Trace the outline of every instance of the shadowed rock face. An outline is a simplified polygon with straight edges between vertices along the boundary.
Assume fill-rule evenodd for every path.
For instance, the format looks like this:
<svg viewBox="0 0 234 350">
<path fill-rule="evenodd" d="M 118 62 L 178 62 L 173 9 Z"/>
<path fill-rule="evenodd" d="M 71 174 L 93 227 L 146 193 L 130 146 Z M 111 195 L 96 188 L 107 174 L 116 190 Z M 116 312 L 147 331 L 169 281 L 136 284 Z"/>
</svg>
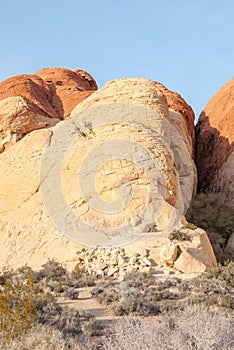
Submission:
<svg viewBox="0 0 234 350">
<path fill-rule="evenodd" d="M 226 196 L 227 200 L 230 204 L 234 205 L 234 121 L 234 77 L 229 82 L 224 85 L 214 96 L 207 105 L 199 118 L 196 128 L 196 162 L 198 170 L 198 187 L 199 191 L 213 192 L 222 194 Z"/>
<path fill-rule="evenodd" d="M 0 152 L 29 132 L 35 130 L 52 126 L 61 120 L 66 119 L 74 107 L 80 102 L 92 94 L 97 88 L 96 82 L 89 74 L 81 70 L 71 70 L 60 68 L 46 68 L 32 75 L 25 74 L 12 77 L 0 83 Z"/>
<path fill-rule="evenodd" d="M 72 211 L 85 225 L 78 238 L 93 246 L 100 245 L 101 239 L 109 239 L 109 228 L 121 228 L 121 232 L 113 233 L 114 238 L 119 245 L 125 243 L 122 232 L 127 236 L 132 229 L 133 235 L 141 229 L 141 238 L 132 244 L 128 244 L 129 251 L 139 248 L 150 248 L 151 258 L 185 272 L 199 272 L 215 265 L 215 258 L 206 233 L 198 230 L 186 232 L 189 237 L 188 241 L 171 242 L 169 231 L 179 225 L 185 224 L 184 211 L 185 202 L 190 200 L 194 191 L 194 166 L 192 156 L 192 131 L 188 133 L 187 122 L 176 103 L 169 110 L 167 99 L 162 91 L 149 79 L 120 79 L 109 82 L 87 99 L 79 103 L 72 112 L 70 118 L 59 122 L 48 113 L 36 111 L 44 124 L 53 119 L 58 124 L 50 128 L 45 125 L 42 129 L 31 132 L 0 154 L 0 209 L 1 213 L 0 226 L 0 268 L 8 264 L 16 268 L 26 263 L 37 269 L 50 258 L 54 258 L 61 262 L 65 262 L 71 267 L 77 263 L 77 253 L 80 241 L 71 236 L 61 235 L 59 231 L 53 224 L 46 211 L 44 192 L 51 197 L 52 209 L 60 223 L 64 224 Z M 36 78 L 46 89 L 52 108 L 62 111 L 63 106 L 53 102 L 56 95 L 62 102 L 66 80 L 74 92 L 84 79 L 84 89 L 96 88 L 91 78 L 83 72 L 75 71 L 77 79 L 76 85 L 68 81 L 73 74 L 63 70 L 58 73 L 59 80 L 52 78 L 50 68 L 37 73 L 41 76 Z M 7 112 L 7 103 L 17 102 L 19 106 L 15 113 L 21 108 L 20 116 L 24 115 L 25 129 L 19 131 L 27 133 L 27 112 L 26 97 L 15 97 L 9 102 L 5 96 L 2 102 Z M 55 165 L 61 150 L 68 150 L 60 168 Z M 81 188 L 77 183 L 77 174 L 81 174 L 86 188 Z M 61 199 L 60 192 L 64 197 L 66 202 L 65 213 Z M 51 194 L 58 183 L 62 190 Z M 22 123 L 16 125 L 10 120 L 14 132 Z M 48 145 L 46 156 L 42 159 L 43 149 Z M 14 119 L 14 114 L 9 114 L 6 120 Z M 32 120 L 37 121 L 38 117 L 31 115 Z M 69 226 L 62 226 L 71 228 L 71 223 L 68 219 Z M 103 148 L 106 141 L 109 147 Z M 110 205 L 117 205 L 117 210 Z M 47 209 L 51 202 L 47 202 Z"/>
</svg>

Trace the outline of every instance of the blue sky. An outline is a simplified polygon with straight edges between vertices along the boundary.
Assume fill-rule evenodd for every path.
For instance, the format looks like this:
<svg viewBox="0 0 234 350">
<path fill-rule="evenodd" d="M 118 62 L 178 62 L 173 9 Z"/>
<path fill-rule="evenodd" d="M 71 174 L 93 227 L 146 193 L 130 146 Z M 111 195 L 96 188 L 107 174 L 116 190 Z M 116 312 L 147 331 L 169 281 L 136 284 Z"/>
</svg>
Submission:
<svg viewBox="0 0 234 350">
<path fill-rule="evenodd" d="M 107 0 L 93 0 L 81 1 L 69 0 L 63 1 L 45 0 L 31 1 L 27 0 L 1 2 L 0 23 L 1 60 L 0 81 L 14 75 L 24 73 L 32 73 L 44 67 L 63 67 L 87 70 L 96 80 L 100 88 L 108 80 L 123 77 L 144 77 L 161 82 L 170 89 L 180 93 L 192 107 L 198 116 L 209 100 L 223 84 L 231 79 L 234 74 L 234 1 L 200 0 L 195 1 L 181 0 L 146 0 L 142 1 L 124 0 L 115 1 Z"/>
</svg>

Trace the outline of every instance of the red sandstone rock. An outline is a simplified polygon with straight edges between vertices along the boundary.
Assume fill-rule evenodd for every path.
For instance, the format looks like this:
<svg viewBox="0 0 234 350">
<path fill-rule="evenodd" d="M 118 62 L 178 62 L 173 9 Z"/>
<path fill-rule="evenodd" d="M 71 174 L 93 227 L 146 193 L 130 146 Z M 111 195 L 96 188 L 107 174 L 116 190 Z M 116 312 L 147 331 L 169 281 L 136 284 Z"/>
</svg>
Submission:
<svg viewBox="0 0 234 350">
<path fill-rule="evenodd" d="M 196 127 L 196 133 L 197 137 L 196 142 L 196 160 L 199 177 L 199 191 L 210 191 L 220 193 L 224 191 L 230 200 L 230 203 L 234 202 L 234 193 L 230 194 L 233 188 L 234 176 L 233 156 L 234 148 L 234 77 L 220 89 L 209 102 L 201 114 Z M 228 167 L 226 166 L 228 162 Z"/>
<path fill-rule="evenodd" d="M 71 70 L 60 68 L 46 68 L 32 75 L 24 74 L 12 77 L 0 83 L 0 154 L 7 147 L 13 144 L 26 134 L 34 130 L 45 128 L 55 125 L 59 121 L 69 117 L 70 113 L 78 103 L 85 99 L 97 89 L 96 81 L 86 72 L 82 70 Z"/>
<path fill-rule="evenodd" d="M 82 70 L 70 70 L 62 68 L 46 68 L 39 71 L 34 74 L 38 76 L 44 80 L 50 88 L 52 96 L 52 105 L 56 112 L 57 116 L 61 119 L 66 119 L 70 114 L 77 104 L 84 100 L 96 90 L 97 90 L 97 85 L 94 79 L 86 72 Z"/>
<path fill-rule="evenodd" d="M 47 117 L 57 118 L 55 109 L 53 108 L 51 103 L 52 101 L 52 94 L 50 89 L 48 85 L 39 77 L 35 75 L 30 75 L 24 74 L 9 78 L 0 83 L 0 101 L 6 98 L 17 96 L 22 96 L 26 101 L 30 101 L 34 108 L 35 112 L 42 114 Z"/>
</svg>

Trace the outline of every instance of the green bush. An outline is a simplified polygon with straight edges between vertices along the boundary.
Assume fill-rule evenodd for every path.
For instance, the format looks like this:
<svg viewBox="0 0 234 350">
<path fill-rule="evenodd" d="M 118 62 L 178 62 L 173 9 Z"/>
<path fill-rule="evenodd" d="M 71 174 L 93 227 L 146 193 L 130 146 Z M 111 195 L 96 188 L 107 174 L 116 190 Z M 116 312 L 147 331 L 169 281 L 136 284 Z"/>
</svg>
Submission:
<svg viewBox="0 0 234 350">
<path fill-rule="evenodd" d="M 0 333 L 5 339 L 9 340 L 24 333 L 33 326 L 36 320 L 36 310 L 34 302 L 34 298 L 35 296 L 32 278 L 29 270 L 27 281 L 20 281 L 18 277 L 14 277 L 5 281 L 4 285 L 0 293 Z"/>
<path fill-rule="evenodd" d="M 186 228 L 193 230 L 197 229 L 197 226 L 192 223 L 188 222 L 186 225 Z"/>
<path fill-rule="evenodd" d="M 14 274 L 14 271 L 5 267 L 5 269 L 4 267 L 0 275 L 0 285 L 4 285 L 6 282 L 8 280 L 12 278 Z"/>
<path fill-rule="evenodd" d="M 222 267 L 221 265 L 217 267 L 212 269 L 204 275 L 204 278 L 208 278 L 209 279 L 225 281 L 226 283 L 232 287 L 234 287 L 234 261 L 230 261 L 232 262 L 226 262 Z"/>
<path fill-rule="evenodd" d="M 67 272 L 65 268 L 60 263 L 53 259 L 48 259 L 48 261 L 44 264 L 43 264 L 41 269 L 37 272 L 34 273 L 34 281 L 37 282 L 41 280 L 41 279 L 45 279 L 47 281 L 51 280 L 55 281 L 59 281 L 63 278 L 64 278 Z"/>
<path fill-rule="evenodd" d="M 189 237 L 183 232 L 174 230 L 174 231 L 171 232 L 169 236 L 169 239 L 173 240 L 184 241 L 189 240 Z"/>
</svg>

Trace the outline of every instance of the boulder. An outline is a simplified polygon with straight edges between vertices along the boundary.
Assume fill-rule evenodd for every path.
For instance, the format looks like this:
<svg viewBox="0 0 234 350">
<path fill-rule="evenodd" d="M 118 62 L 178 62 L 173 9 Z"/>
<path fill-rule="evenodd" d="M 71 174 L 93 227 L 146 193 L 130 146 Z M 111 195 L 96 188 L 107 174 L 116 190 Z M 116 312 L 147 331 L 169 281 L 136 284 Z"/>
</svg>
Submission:
<svg viewBox="0 0 234 350">
<path fill-rule="evenodd" d="M 182 272 L 187 273 L 196 273 L 205 272 L 207 269 L 206 265 L 205 265 L 200 261 L 196 259 L 187 252 L 182 252 L 179 258 L 175 261 L 174 266 L 174 268 Z"/>
<path fill-rule="evenodd" d="M 160 252 L 160 262 L 161 264 L 165 264 L 168 266 L 173 266 L 174 263 L 177 258 L 178 252 L 178 246 L 175 244 L 171 242 L 168 242 L 168 244 L 163 245 Z"/>
<path fill-rule="evenodd" d="M 97 89 L 97 85 L 94 79 L 86 72 L 82 70 L 71 70 L 63 68 L 45 68 L 35 73 L 35 75 L 43 79 L 43 80 L 51 90 L 52 98 L 52 105 L 56 112 L 57 117 L 61 119 L 65 119 L 69 117 L 71 112 L 75 107 L 79 103 L 85 99 L 93 93 Z"/>
<path fill-rule="evenodd" d="M 0 83 L 0 101 L 6 98 L 16 96 L 22 96 L 26 101 L 30 101 L 33 105 L 36 111 L 45 116 L 52 118 L 58 118 L 56 111 L 52 105 L 52 93 L 50 88 L 46 82 L 38 76 L 26 74 L 22 74 L 7 79 Z"/>
<path fill-rule="evenodd" d="M 214 96 L 209 102 L 201 114 L 196 127 L 196 142 L 197 146 L 196 157 L 196 162 L 198 170 L 198 190 L 201 192 L 210 192 L 219 193 L 225 196 L 228 203 L 234 206 L 234 120 L 234 77 L 229 82 L 224 85 Z"/>
<path fill-rule="evenodd" d="M 32 102 L 21 96 L 13 96 L 4 99 L 0 101 L 0 152 L 3 152 L 5 149 L 19 140 L 26 134 L 34 130 L 50 127 L 54 125 L 60 120 L 56 118 L 52 118 L 41 110 Z"/>
</svg>

